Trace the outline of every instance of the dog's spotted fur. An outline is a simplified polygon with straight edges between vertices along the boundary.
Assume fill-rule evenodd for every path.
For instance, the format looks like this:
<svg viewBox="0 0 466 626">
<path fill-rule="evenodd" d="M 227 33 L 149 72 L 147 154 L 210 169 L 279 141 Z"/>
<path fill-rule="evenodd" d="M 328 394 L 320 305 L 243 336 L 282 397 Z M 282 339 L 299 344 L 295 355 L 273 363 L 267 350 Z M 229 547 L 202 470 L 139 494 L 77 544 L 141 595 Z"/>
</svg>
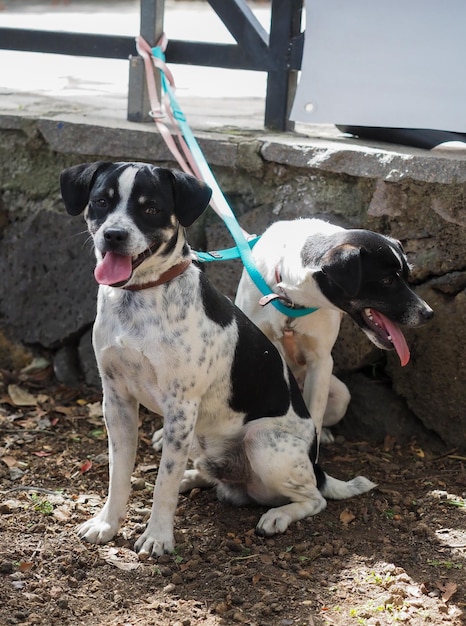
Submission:
<svg viewBox="0 0 466 626">
<path fill-rule="evenodd" d="M 261 306 L 259 292 L 245 270 L 242 274 L 235 302 L 284 354 L 296 378 L 302 383 L 304 398 L 319 432 L 322 426 L 332 426 L 342 418 L 351 399 L 346 386 L 332 374 L 333 364 L 331 351 L 338 335 L 342 313 L 347 313 L 360 327 L 374 344 L 385 350 L 397 348 L 404 365 L 409 358 L 409 352 L 397 324 L 415 327 L 428 321 L 433 315 L 432 309 L 408 286 L 409 269 L 406 257 L 400 243 L 396 240 L 368 230 L 356 229 L 347 230 L 318 219 L 300 219 L 292 221 L 279 221 L 267 229 L 253 249 L 253 257 L 258 269 L 273 290 L 295 305 L 305 307 L 318 307 L 317 311 L 304 317 L 288 318 L 271 305 Z M 286 350 L 285 331 L 293 333 L 294 351 Z M 322 441 L 332 441 L 331 431 L 323 429 Z M 384 319 L 385 329 L 373 322 Z M 387 328 L 393 333 L 394 337 L 390 338 Z"/>
<path fill-rule="evenodd" d="M 220 498 L 237 504 L 252 501 L 271 507 L 258 521 L 257 532 L 266 536 L 284 532 L 291 522 L 317 513 L 327 505 L 324 497 L 344 498 L 367 491 L 374 485 L 362 476 L 345 483 L 329 476 L 315 465 L 316 451 L 315 428 L 294 379 L 276 348 L 239 309 L 212 287 L 194 263 L 178 276 L 159 286 L 132 291 L 126 289 L 150 283 L 191 255 L 184 231 L 207 207 L 211 191 L 192 177 L 143 163 L 96 163 L 79 165 L 62 171 L 61 188 L 66 209 L 74 216 L 83 211 L 94 241 L 97 260 L 96 276 L 110 284 L 113 276 L 120 285 L 100 284 L 94 335 L 94 346 L 103 385 L 103 405 L 109 440 L 110 478 L 108 499 L 102 511 L 79 528 L 79 536 L 93 543 L 104 543 L 116 534 L 125 515 L 137 445 L 138 408 L 141 404 L 164 416 L 162 456 L 155 487 L 152 513 L 146 530 L 136 543 L 137 552 L 157 555 L 174 549 L 173 520 L 179 492 L 198 487 L 215 486 Z M 115 268 L 126 264 L 128 254 L 133 268 L 125 279 Z M 190 455 L 194 462 L 193 469 L 185 470 Z"/>
</svg>

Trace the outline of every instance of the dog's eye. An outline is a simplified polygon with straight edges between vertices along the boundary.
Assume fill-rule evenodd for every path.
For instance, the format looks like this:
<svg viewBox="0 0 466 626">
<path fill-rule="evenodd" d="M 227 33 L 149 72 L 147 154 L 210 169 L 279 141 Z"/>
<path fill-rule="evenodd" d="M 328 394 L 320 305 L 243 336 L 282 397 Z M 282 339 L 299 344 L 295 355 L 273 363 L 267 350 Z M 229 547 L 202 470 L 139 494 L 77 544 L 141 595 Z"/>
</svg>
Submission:
<svg viewBox="0 0 466 626">
<path fill-rule="evenodd" d="M 392 285 L 395 279 L 395 277 L 393 276 L 388 276 L 384 278 L 383 277 L 382 282 L 384 286 L 388 286 Z"/>
<path fill-rule="evenodd" d="M 99 198 L 93 201 L 93 203 L 94 207 L 100 209 L 106 209 L 107 207 L 107 200 L 104 198 Z"/>
</svg>

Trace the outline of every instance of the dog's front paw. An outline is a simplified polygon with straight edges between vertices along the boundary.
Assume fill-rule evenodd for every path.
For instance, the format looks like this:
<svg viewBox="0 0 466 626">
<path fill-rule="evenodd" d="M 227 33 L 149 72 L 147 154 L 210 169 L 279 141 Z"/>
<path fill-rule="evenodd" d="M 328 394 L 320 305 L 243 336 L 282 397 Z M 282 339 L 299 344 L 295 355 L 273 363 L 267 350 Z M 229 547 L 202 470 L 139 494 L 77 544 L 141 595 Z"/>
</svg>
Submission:
<svg viewBox="0 0 466 626">
<path fill-rule="evenodd" d="M 152 445 L 154 449 L 154 450 L 159 452 L 162 450 L 163 442 L 163 428 L 160 429 L 155 431 L 152 436 Z"/>
<path fill-rule="evenodd" d="M 97 515 L 97 516 L 85 522 L 77 528 L 77 533 L 80 538 L 94 544 L 102 544 L 106 543 L 112 539 L 118 531 L 119 527 L 119 524 L 115 524 Z"/>
<path fill-rule="evenodd" d="M 256 534 L 260 536 L 272 536 L 276 534 L 281 534 L 285 532 L 289 525 L 293 520 L 289 515 L 280 510 L 280 508 L 271 509 L 264 514 L 260 519 L 255 530 Z"/>
<path fill-rule="evenodd" d="M 135 545 L 135 551 L 141 556 L 159 556 L 164 554 L 173 552 L 175 545 L 173 534 L 172 536 L 163 538 L 161 535 L 157 536 L 149 532 L 149 529 L 147 529 L 136 542 Z"/>
<path fill-rule="evenodd" d="M 333 435 L 330 429 L 326 427 L 322 428 L 320 440 L 320 444 L 327 445 L 334 443 L 335 440 Z"/>
</svg>

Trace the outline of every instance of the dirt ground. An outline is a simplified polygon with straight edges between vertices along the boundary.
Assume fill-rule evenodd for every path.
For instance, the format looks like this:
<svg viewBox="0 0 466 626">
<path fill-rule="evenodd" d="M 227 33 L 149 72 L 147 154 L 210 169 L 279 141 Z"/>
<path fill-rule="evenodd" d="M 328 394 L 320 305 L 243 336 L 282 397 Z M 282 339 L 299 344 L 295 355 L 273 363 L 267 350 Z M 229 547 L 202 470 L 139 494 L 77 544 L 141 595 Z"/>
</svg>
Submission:
<svg viewBox="0 0 466 626">
<path fill-rule="evenodd" d="M 259 507 L 233 508 L 217 502 L 212 491 L 196 491 L 180 497 L 176 520 L 177 551 L 171 555 L 140 561 L 131 549 L 148 516 L 159 458 L 150 445 L 151 432 L 161 424 L 158 416 L 141 412 L 141 438 L 128 516 L 117 538 L 104 547 L 85 544 L 76 537 L 75 528 L 103 505 L 107 487 L 107 451 L 106 436 L 100 415 L 100 395 L 90 388 L 68 389 L 55 385 L 48 369 L 26 374 L 3 372 L 0 378 L 0 624 L 207 626 L 233 624 L 292 626 L 406 625 L 466 625 L 466 459 L 455 450 L 444 450 L 429 441 L 401 446 L 388 436 L 383 445 L 339 440 L 321 451 L 321 461 L 327 472 L 344 479 L 361 473 L 379 484 L 372 492 L 347 501 L 329 502 L 326 510 L 317 516 L 295 524 L 283 535 L 268 539 L 254 535 L 254 527 L 263 510 Z"/>
</svg>

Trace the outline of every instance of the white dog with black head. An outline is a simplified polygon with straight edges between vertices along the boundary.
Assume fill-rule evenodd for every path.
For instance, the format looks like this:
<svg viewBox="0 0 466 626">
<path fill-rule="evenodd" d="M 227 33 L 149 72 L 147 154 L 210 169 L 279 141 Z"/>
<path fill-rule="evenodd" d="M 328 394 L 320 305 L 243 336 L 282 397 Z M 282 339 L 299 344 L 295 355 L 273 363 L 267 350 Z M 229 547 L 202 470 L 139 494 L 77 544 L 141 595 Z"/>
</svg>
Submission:
<svg viewBox="0 0 466 626">
<path fill-rule="evenodd" d="M 346 411 L 350 398 L 349 390 L 333 373 L 333 360 L 331 352 L 338 335 L 343 314 L 347 313 L 376 346 L 385 350 L 396 350 L 402 366 L 409 362 L 410 352 L 400 326 L 416 327 L 432 319 L 433 311 L 414 291 L 408 284 L 410 269 L 400 241 L 368 230 L 342 228 L 319 219 L 299 219 L 277 222 L 270 226 L 255 245 L 252 254 L 256 266 L 275 295 L 263 298 L 245 269 L 238 287 L 235 303 L 267 336 L 284 355 L 296 378 L 302 385 L 304 399 L 319 433 L 323 427 L 330 427 L 340 421 Z M 318 308 L 316 312 L 300 317 L 293 317 L 280 312 L 269 301 L 277 297 L 292 308 Z M 332 441 L 331 432 L 323 429 L 321 441 Z"/>
</svg>

